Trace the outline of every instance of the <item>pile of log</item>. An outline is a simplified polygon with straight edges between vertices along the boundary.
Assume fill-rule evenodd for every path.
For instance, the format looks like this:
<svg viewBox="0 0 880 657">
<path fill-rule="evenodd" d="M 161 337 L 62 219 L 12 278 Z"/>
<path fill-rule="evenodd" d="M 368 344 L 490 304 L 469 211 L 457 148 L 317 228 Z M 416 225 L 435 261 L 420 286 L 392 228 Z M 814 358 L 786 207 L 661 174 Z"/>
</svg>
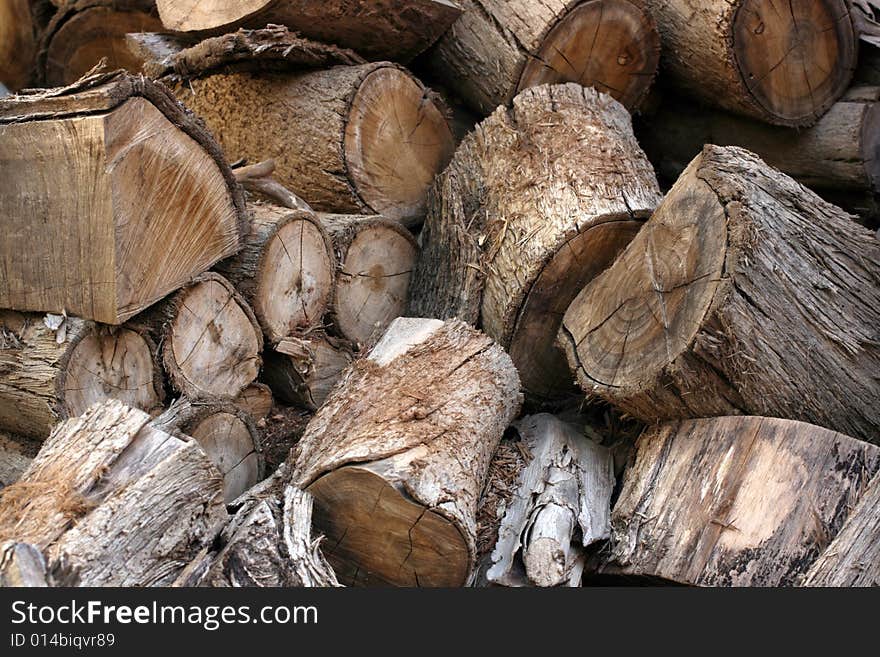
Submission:
<svg viewBox="0 0 880 657">
<path fill-rule="evenodd" d="M 7 586 L 578 586 L 609 583 L 708 586 L 864 586 L 880 584 L 880 253 L 880 38 L 870 2 L 803 0 L 781 7 L 773 0 L 7 0 L 0 8 L 0 82 L 15 94 L 0 98 L 0 560 L 0 584 Z"/>
</svg>

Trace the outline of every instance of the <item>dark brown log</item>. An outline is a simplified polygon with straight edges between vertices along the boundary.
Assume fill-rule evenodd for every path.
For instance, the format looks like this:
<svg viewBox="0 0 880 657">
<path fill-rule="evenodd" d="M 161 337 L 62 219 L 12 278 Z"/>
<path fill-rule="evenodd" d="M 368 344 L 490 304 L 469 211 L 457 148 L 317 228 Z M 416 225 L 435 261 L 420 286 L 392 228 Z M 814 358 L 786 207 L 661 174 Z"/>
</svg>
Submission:
<svg viewBox="0 0 880 657">
<path fill-rule="evenodd" d="M 870 441 L 879 442 L 880 345 L 880 241 L 846 214 L 741 148 L 707 146 L 686 170 L 644 228 L 610 268 L 584 288 L 565 314 L 559 338 L 583 388 L 644 421 L 732 414 L 758 414 L 806 421 Z"/>
<path fill-rule="evenodd" d="M 430 65 L 435 74 L 453 88 L 473 107 L 484 115 L 491 113 L 498 105 L 507 104 L 523 89 L 541 84 L 573 82 L 609 93 L 629 109 L 637 107 L 648 91 L 657 69 L 661 42 L 654 22 L 639 0 L 551 0 L 544 2 L 525 0 L 460 0 L 465 12 L 430 52 Z"/>
<path fill-rule="evenodd" d="M 36 76 L 36 63 L 41 35 L 52 16 L 54 9 L 47 0 L 4 0 L 0 5 L 0 82 L 14 92 L 31 85 Z"/>
<path fill-rule="evenodd" d="M 313 410 L 321 406 L 346 369 L 354 359 L 354 345 L 343 339 L 333 338 L 320 331 L 314 331 L 300 336 L 289 336 L 264 353 L 264 364 L 263 377 L 280 401 Z"/>
<path fill-rule="evenodd" d="M 0 197 L 0 214 L 4 219 L 4 238 L 0 243 L 0 307 L 71 315 L 117 325 L 164 297 L 218 261 L 238 250 L 246 216 L 244 197 L 218 147 L 203 125 L 183 108 L 166 89 L 143 78 L 115 73 L 94 75 L 70 87 L 0 99 L 0 178 L 4 181 Z"/>
<path fill-rule="evenodd" d="M 515 98 L 512 109 L 500 108 L 462 142 L 451 164 L 437 179 L 429 198 L 429 211 L 421 237 L 422 251 L 410 287 L 410 314 L 426 317 L 456 317 L 480 326 L 510 352 L 527 392 L 539 398 L 555 398 L 574 388 L 564 355 L 554 343 L 556 330 L 567 307 L 586 283 L 607 267 L 633 236 L 661 199 L 655 175 L 634 137 L 628 112 L 610 96 L 569 83 L 528 89 Z"/>
<path fill-rule="evenodd" d="M 311 421 L 289 460 L 291 482 L 315 496 L 315 528 L 327 536 L 327 557 L 343 584 L 377 583 L 416 586 L 461 586 L 467 581 L 475 555 L 475 512 L 491 456 L 506 426 L 518 411 L 521 399 L 517 374 L 507 354 L 487 337 L 458 321 L 398 318 L 366 358 L 356 361 Z"/>
<path fill-rule="evenodd" d="M 647 576 L 685 584 L 711 586 L 793 586 L 804 584 L 812 568 L 829 558 L 849 523 L 856 520 L 869 489 L 868 484 L 880 469 L 880 448 L 822 428 L 800 422 L 747 416 L 692 420 L 666 424 L 647 430 L 638 441 L 634 461 L 625 474 L 624 485 L 612 515 L 612 549 L 603 570 L 607 573 Z"/>
</svg>

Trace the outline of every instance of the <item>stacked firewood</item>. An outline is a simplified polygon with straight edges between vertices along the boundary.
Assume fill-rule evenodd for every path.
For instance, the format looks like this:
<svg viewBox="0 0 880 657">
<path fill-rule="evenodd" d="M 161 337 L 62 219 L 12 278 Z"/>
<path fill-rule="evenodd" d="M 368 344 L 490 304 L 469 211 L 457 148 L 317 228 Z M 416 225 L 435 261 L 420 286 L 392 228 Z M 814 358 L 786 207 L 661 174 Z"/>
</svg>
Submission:
<svg viewBox="0 0 880 657">
<path fill-rule="evenodd" d="M 0 581 L 5 585 L 358 586 L 578 586 L 591 583 L 666 582 L 711 586 L 866 585 L 880 583 L 880 256 L 874 200 L 880 186 L 877 58 L 857 42 L 879 33 L 869 1 L 803 0 L 777 11 L 772 0 L 507 0 L 261 0 L 12 0 L 0 7 L 0 81 L 18 94 L 0 100 Z"/>
</svg>

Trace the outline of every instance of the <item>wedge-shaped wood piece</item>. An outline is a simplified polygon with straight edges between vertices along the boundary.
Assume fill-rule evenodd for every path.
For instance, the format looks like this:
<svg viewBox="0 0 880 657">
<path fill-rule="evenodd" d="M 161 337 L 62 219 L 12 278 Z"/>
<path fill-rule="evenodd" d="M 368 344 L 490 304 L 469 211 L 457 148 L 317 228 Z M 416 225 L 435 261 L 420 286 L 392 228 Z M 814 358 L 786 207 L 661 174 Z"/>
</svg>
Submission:
<svg viewBox="0 0 880 657">
<path fill-rule="evenodd" d="M 623 488 L 612 515 L 612 549 L 604 571 L 644 576 L 693 585 L 720 586 L 790 586 L 803 584 L 813 564 L 833 559 L 847 560 L 846 555 L 830 556 L 847 541 L 841 528 L 853 524 L 870 533 L 876 528 L 876 519 L 871 526 L 862 503 L 875 496 L 868 484 L 880 469 L 880 448 L 813 425 L 781 419 L 741 416 L 674 422 L 650 428 L 639 438 L 633 462 L 625 473 Z"/>
<path fill-rule="evenodd" d="M 238 248 L 245 217 L 244 197 L 209 133 L 163 88 L 145 79 L 124 74 L 95 75 L 69 87 L 0 100 L 0 178 L 4 181 L 0 204 L 4 239 L 0 246 L 0 307 L 67 314 L 117 325 L 163 297 Z"/>
<path fill-rule="evenodd" d="M 212 544 L 228 519 L 223 500 L 222 477 L 196 442 L 180 439 L 151 427 L 149 415 L 112 400 L 95 406 L 81 416 L 58 425 L 20 481 L 0 492 L 0 541 L 11 540 L 30 543 L 44 552 L 49 562 L 70 573 L 77 583 L 84 586 L 147 586 L 171 584 L 183 568 L 202 549 Z"/>
</svg>

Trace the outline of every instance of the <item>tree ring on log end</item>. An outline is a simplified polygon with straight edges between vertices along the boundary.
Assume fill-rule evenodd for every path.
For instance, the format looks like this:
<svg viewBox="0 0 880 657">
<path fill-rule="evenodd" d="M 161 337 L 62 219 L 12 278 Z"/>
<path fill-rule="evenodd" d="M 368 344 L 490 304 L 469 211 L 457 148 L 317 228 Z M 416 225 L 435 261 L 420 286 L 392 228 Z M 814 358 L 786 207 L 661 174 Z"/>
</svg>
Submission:
<svg viewBox="0 0 880 657">
<path fill-rule="evenodd" d="M 523 387 L 533 396 L 544 398 L 555 398 L 568 391 L 576 391 L 564 354 L 557 346 L 556 337 L 559 326 L 570 303 L 586 285 L 611 264 L 617 256 L 633 239 L 642 225 L 642 221 L 612 216 L 568 237 L 545 266 L 529 290 L 518 314 L 509 349 L 509 353 L 520 375 Z"/>
<path fill-rule="evenodd" d="M 846 0 L 788 0 L 744 0 L 736 12 L 733 28 L 733 50 L 739 72 L 746 87 L 758 105 L 779 123 L 792 126 L 813 124 L 836 101 L 849 85 L 856 64 L 857 40 Z"/>
<path fill-rule="evenodd" d="M 447 165 L 454 149 L 454 139 L 447 121 L 424 87 L 404 71 L 392 66 L 384 66 L 373 71 L 364 78 L 353 98 L 346 124 L 343 149 L 346 166 L 357 195 L 372 211 L 392 219 L 403 220 L 421 217 L 425 214 L 426 193 L 435 176 Z"/>
<path fill-rule="evenodd" d="M 528 60 L 520 77 L 517 93 L 525 88 L 547 83 L 575 82 L 609 94 L 629 109 L 636 107 L 645 95 L 657 69 L 660 51 L 659 35 L 649 14 L 627 0 L 592 0 L 578 5 L 563 16 L 548 33 L 537 53 Z"/>
<path fill-rule="evenodd" d="M 580 375 L 605 386 L 640 389 L 640 382 L 651 380 L 688 348 L 703 322 L 722 277 L 727 249 L 726 213 L 713 190 L 703 181 L 693 178 L 677 189 L 659 208 L 613 265 L 583 289 L 565 314 L 560 339 L 567 341 L 566 350 L 575 356 Z M 690 166 L 698 166 L 699 158 Z"/>
<path fill-rule="evenodd" d="M 236 0 L 232 3 L 228 0 L 159 0 L 157 4 L 160 16 L 165 27 L 170 30 L 182 32 L 210 30 L 228 26 L 249 17 L 273 4 L 274 0 Z"/>
<path fill-rule="evenodd" d="M 226 503 L 231 502 L 259 481 L 261 476 L 261 461 L 251 430 L 243 419 L 230 412 L 220 412 L 208 416 L 193 427 L 188 428 L 188 434 L 198 442 L 213 464 L 217 467 L 224 479 L 224 496 Z"/>
<path fill-rule="evenodd" d="M 376 474 L 361 466 L 345 466 L 320 477 L 306 489 L 314 496 L 314 525 L 325 537 L 322 547 L 340 582 L 349 585 L 389 584 L 404 586 L 463 586 L 469 571 L 470 553 L 467 542 L 458 527 L 440 514 L 417 503 Z"/>
</svg>

